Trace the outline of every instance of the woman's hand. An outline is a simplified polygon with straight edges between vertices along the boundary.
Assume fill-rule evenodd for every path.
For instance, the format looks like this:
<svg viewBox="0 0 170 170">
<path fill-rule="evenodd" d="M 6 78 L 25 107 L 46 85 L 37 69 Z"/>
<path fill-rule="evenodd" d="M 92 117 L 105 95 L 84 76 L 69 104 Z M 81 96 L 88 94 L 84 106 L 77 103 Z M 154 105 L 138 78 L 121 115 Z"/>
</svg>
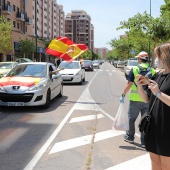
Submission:
<svg viewBox="0 0 170 170">
<path fill-rule="evenodd" d="M 149 80 L 148 88 L 151 90 L 154 95 L 156 95 L 160 90 L 157 83 L 155 81 L 151 80 Z"/>
<path fill-rule="evenodd" d="M 149 83 L 149 78 L 141 75 L 137 75 L 136 78 L 136 84 L 139 86 L 145 85 Z"/>
</svg>

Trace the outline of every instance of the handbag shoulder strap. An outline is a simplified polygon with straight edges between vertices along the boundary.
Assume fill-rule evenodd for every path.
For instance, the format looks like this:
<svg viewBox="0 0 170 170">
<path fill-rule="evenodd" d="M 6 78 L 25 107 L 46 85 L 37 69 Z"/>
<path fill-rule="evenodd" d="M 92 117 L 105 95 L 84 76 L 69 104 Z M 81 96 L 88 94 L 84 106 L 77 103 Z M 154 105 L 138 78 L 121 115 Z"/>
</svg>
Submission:
<svg viewBox="0 0 170 170">
<path fill-rule="evenodd" d="M 149 114 L 150 114 L 153 108 L 153 106 L 154 106 L 157 99 L 157 97 L 155 97 L 155 99 L 148 113 Z M 166 77 L 161 84 L 159 88 L 160 88 L 160 91 L 163 84 L 164 84 L 166 79 L 169 77 L 170 73 L 166 76 Z"/>
</svg>

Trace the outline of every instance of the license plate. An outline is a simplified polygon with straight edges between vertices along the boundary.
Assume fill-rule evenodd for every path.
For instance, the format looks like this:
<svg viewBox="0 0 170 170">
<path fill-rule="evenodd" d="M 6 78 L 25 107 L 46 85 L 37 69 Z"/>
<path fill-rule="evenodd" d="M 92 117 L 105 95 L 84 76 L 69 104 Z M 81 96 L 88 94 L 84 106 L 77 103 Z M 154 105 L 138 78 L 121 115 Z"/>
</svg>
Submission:
<svg viewBox="0 0 170 170">
<path fill-rule="evenodd" d="M 7 106 L 24 106 L 24 103 L 22 102 L 9 102 L 8 101 Z"/>
<path fill-rule="evenodd" d="M 64 77 L 63 80 L 71 80 L 71 77 Z"/>
</svg>

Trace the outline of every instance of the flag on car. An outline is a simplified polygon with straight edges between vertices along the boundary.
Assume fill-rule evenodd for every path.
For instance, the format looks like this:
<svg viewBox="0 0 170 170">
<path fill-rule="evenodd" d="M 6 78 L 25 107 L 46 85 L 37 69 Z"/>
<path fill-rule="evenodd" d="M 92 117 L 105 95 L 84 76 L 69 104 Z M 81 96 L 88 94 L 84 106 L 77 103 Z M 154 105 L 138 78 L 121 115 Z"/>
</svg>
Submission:
<svg viewBox="0 0 170 170">
<path fill-rule="evenodd" d="M 49 45 L 47 49 L 46 47 L 46 53 L 52 55 L 56 57 L 62 58 L 62 59 L 70 62 L 85 52 L 88 48 L 85 44 L 76 44 L 68 38 L 66 37 L 59 37 L 57 38 L 52 40 Z"/>
</svg>

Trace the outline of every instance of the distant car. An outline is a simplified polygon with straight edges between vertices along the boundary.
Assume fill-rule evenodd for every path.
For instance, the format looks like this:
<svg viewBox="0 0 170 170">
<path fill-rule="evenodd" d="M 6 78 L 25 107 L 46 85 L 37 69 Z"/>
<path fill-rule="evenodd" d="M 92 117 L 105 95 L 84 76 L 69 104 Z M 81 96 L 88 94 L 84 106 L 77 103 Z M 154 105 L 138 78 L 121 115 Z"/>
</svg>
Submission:
<svg viewBox="0 0 170 170">
<path fill-rule="evenodd" d="M 117 68 L 123 68 L 124 66 L 124 61 L 118 61 L 115 66 Z"/>
<path fill-rule="evenodd" d="M 62 61 L 59 66 L 58 68 L 61 69 L 61 68 L 65 68 L 65 69 L 60 71 L 61 76 L 62 76 L 64 84 L 65 83 L 77 83 L 82 84 L 85 80 L 85 71 L 81 66 L 80 61 L 74 61 L 70 62 L 70 63 L 66 61 Z"/>
<path fill-rule="evenodd" d="M 124 69 L 125 77 L 127 78 L 132 67 L 139 65 L 137 58 L 132 58 L 127 60 L 126 60 L 124 65 Z"/>
<path fill-rule="evenodd" d="M 0 79 L 0 106 L 36 106 L 43 105 L 45 109 L 46 107 L 47 109 L 50 105 L 50 101 L 57 96 L 62 96 L 63 94 L 63 83 L 61 75 L 58 73 L 52 75 L 52 70 L 53 72 L 56 68 L 52 63 L 42 62 L 26 62 L 28 63 L 23 63 L 19 64 L 12 69 L 6 76 Z"/>
<path fill-rule="evenodd" d="M 93 68 L 98 68 L 99 69 L 100 68 L 100 64 L 98 60 L 94 60 L 92 61 L 93 63 Z"/>
<path fill-rule="evenodd" d="M 83 60 L 82 63 L 82 69 L 83 67 L 86 71 L 87 70 L 93 71 L 93 64 L 91 60 Z"/>
<path fill-rule="evenodd" d="M 16 62 L 0 62 L 0 78 L 4 76 L 6 74 L 14 67 L 19 63 Z"/>
<path fill-rule="evenodd" d="M 33 61 L 27 58 L 20 58 L 15 61 L 19 63 L 29 62 L 33 62 Z"/>
</svg>

